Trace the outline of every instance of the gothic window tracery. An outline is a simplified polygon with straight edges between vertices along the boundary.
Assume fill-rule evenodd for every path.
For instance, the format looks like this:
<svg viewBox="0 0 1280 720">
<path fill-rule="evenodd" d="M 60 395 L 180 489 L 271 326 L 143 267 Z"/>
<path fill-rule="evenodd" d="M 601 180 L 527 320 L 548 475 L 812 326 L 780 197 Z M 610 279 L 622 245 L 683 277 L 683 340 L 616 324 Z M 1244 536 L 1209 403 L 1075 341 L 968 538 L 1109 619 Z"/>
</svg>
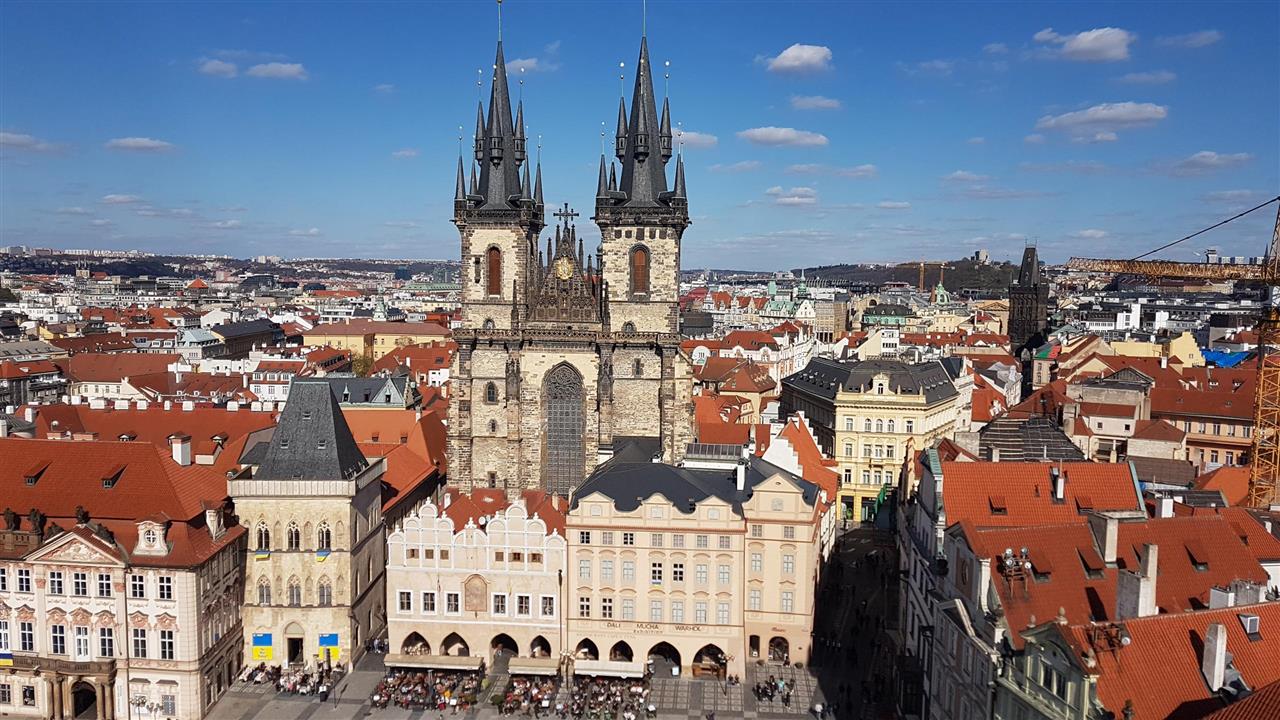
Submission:
<svg viewBox="0 0 1280 720">
<path fill-rule="evenodd" d="M 319 525 L 317 531 L 317 550 L 330 550 L 332 545 L 332 534 L 327 521 L 322 521 Z"/>
<path fill-rule="evenodd" d="M 583 382 L 581 374 L 570 364 L 561 364 L 550 371 L 546 376 L 543 395 L 546 399 L 543 470 L 545 486 L 550 493 L 567 494 L 583 480 L 585 448 L 584 444 L 585 426 L 583 410 Z"/>
<path fill-rule="evenodd" d="M 287 530 L 287 546 L 289 550 L 300 550 L 300 541 L 301 535 L 300 530 L 296 522 L 290 521 Z"/>
<path fill-rule="evenodd" d="M 488 382 L 485 387 L 484 393 L 485 403 L 494 404 L 498 402 L 498 393 L 496 384 L 493 382 Z"/>
</svg>

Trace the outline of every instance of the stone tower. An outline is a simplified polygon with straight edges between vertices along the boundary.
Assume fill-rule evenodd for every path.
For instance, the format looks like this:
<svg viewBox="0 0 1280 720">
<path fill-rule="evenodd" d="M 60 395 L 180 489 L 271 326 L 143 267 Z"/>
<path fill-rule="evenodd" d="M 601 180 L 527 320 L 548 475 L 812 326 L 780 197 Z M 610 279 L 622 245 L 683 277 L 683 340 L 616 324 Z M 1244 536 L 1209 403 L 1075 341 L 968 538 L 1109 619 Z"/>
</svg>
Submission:
<svg viewBox="0 0 1280 720">
<path fill-rule="evenodd" d="M 542 247 L 544 207 L 540 167 L 531 175 L 526 156 L 522 105 L 512 122 L 502 48 L 499 42 L 487 117 L 482 106 L 477 113 L 476 167 L 468 175 L 460 158 L 457 171 L 454 221 L 460 231 L 463 268 L 462 326 L 453 333 L 459 347 L 452 372 L 449 414 L 449 484 L 459 486 L 504 488 L 511 496 L 531 486 L 567 496 L 621 442 L 640 442 L 654 455 L 674 463 L 692 439 L 690 367 L 679 348 L 677 305 L 680 237 L 688 222 L 682 163 L 678 158 L 673 189 L 669 191 L 664 165 L 673 157 L 669 113 L 657 114 L 644 41 L 631 118 L 620 117 L 618 158 L 622 163 L 622 181 L 607 179 L 603 157 L 595 217 L 605 239 L 595 254 L 587 251 L 573 221 L 579 216 L 567 206 L 557 213 L 558 225 Z"/>
<path fill-rule="evenodd" d="M 1048 304 L 1049 286 L 1041 275 L 1036 248 L 1032 246 L 1025 249 L 1018 277 L 1009 290 L 1009 333 L 1011 350 L 1016 356 L 1025 349 L 1032 351 L 1043 342 L 1048 323 Z"/>
</svg>

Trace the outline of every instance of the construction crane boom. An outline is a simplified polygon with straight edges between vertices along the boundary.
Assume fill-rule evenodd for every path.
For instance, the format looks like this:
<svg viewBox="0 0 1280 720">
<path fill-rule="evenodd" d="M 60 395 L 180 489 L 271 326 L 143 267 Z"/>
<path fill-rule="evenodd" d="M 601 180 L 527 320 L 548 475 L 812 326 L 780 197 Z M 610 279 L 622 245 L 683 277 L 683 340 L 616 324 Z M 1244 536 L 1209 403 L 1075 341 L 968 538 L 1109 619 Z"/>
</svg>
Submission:
<svg viewBox="0 0 1280 720">
<path fill-rule="evenodd" d="M 1067 263 L 1070 269 L 1083 271 L 1138 275 L 1152 278 L 1260 281 L 1269 286 L 1269 301 L 1257 319 L 1258 347 L 1257 381 L 1255 386 L 1254 425 L 1250 456 L 1250 479 L 1246 504 L 1252 507 L 1267 507 L 1280 501 L 1277 489 L 1280 485 L 1280 361 L 1267 358 L 1268 347 L 1280 347 L 1280 309 L 1275 305 L 1280 287 L 1280 208 L 1278 208 L 1275 227 L 1268 251 L 1261 265 L 1239 265 L 1162 261 L 1073 258 Z"/>
</svg>

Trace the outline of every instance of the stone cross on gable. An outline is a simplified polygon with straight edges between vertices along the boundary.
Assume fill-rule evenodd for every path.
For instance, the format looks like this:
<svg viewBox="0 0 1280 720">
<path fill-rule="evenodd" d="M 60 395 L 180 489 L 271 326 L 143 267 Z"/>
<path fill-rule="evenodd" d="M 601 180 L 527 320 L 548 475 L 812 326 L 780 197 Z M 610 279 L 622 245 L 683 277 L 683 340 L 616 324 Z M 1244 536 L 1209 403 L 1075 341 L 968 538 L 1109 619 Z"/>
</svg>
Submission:
<svg viewBox="0 0 1280 720">
<path fill-rule="evenodd" d="M 580 214 L 570 209 L 568 203 L 564 203 L 563 209 L 552 214 L 556 217 L 566 221 L 566 223 L 579 216 Z"/>
</svg>

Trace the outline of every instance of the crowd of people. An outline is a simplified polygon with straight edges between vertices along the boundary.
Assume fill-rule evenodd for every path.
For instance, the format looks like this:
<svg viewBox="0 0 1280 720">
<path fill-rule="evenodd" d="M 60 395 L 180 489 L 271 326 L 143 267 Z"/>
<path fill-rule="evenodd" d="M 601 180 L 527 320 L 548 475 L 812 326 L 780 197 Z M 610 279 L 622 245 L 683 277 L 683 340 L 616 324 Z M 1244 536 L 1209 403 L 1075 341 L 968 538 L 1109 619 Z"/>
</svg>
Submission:
<svg viewBox="0 0 1280 720">
<path fill-rule="evenodd" d="M 657 709 L 647 701 L 650 691 L 648 678 L 632 679 L 581 677 L 575 678 L 568 707 L 557 706 L 557 712 L 562 719 L 567 714 L 578 720 L 585 717 L 594 720 L 637 720 L 642 717 L 653 717 Z"/>
<path fill-rule="evenodd" d="M 780 700 L 784 708 L 789 708 L 795 688 L 795 679 L 788 679 L 776 678 L 771 674 L 767 681 L 756 683 L 753 689 L 754 695 L 758 703 L 767 702 L 773 702 L 776 698 Z"/>
<path fill-rule="evenodd" d="M 551 713 L 560 689 L 559 676 L 533 677 L 518 675 L 512 677 L 503 696 L 495 696 L 495 703 L 500 714 L 515 714 L 532 715 L 536 717 Z"/>
<path fill-rule="evenodd" d="M 255 684 L 272 684 L 279 694 L 318 695 L 323 701 L 342 678 L 344 673 L 343 668 L 322 664 L 315 666 L 283 668 L 277 665 L 269 665 L 260 662 L 257 666 L 247 666 L 240 672 L 239 681 Z"/>
<path fill-rule="evenodd" d="M 462 672 L 444 671 L 413 672 L 402 670 L 390 670 L 376 686 L 369 700 L 373 706 L 380 709 L 392 705 L 405 709 L 434 709 L 442 712 L 447 709 L 454 713 L 468 710 L 475 704 L 484 675 L 483 670 Z"/>
</svg>

